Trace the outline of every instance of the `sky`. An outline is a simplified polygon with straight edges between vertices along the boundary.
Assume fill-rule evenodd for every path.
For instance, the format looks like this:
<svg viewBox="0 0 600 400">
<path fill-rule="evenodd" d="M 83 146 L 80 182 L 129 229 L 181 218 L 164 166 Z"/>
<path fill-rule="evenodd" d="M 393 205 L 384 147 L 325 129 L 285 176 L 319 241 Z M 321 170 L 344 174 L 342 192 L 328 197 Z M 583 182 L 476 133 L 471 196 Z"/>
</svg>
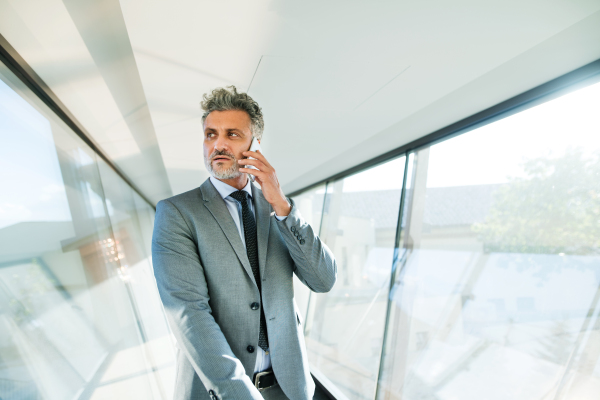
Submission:
<svg viewBox="0 0 600 400">
<path fill-rule="evenodd" d="M 545 156 L 562 156 L 568 147 L 581 147 L 588 156 L 591 152 L 600 150 L 600 82 L 596 84 L 558 98 L 438 144 L 431 147 L 427 187 L 438 187 L 489 184 L 507 182 L 509 177 L 522 176 L 522 164 L 524 160 Z"/>
</svg>

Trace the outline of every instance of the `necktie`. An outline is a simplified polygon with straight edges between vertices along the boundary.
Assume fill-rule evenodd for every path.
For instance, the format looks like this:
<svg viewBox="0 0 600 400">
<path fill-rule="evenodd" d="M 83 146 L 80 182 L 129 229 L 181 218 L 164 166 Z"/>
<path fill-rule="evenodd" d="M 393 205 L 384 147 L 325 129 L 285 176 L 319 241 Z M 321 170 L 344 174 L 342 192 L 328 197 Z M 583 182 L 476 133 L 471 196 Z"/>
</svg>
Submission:
<svg viewBox="0 0 600 400">
<path fill-rule="evenodd" d="M 260 293 L 261 293 L 261 284 L 258 259 L 257 232 L 256 223 L 248 202 L 251 201 L 249 194 L 245 191 L 241 190 L 232 193 L 230 196 L 242 204 L 242 218 L 244 234 L 245 238 L 247 255 L 251 266 L 254 277 Z M 266 323 L 263 307 L 260 307 L 260 320 L 259 345 L 266 353 L 268 349 L 268 343 Z"/>
</svg>

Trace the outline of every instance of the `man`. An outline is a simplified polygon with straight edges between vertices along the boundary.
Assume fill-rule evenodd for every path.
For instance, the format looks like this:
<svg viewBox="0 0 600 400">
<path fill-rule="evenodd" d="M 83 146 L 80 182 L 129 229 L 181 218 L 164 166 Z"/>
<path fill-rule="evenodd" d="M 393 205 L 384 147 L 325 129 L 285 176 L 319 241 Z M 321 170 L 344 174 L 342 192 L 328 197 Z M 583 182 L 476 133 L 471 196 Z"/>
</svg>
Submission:
<svg viewBox="0 0 600 400">
<path fill-rule="evenodd" d="M 302 217 L 292 201 L 284 196 L 273 168 L 262 153 L 249 151 L 253 137 L 261 139 L 264 124 L 261 110 L 257 103 L 246 94 L 230 87 L 217 89 L 203 98 L 204 158 L 211 177 L 198 188 L 159 202 L 157 208 L 152 247 L 154 271 L 160 295 L 178 347 L 175 399 L 233 399 L 312 399 L 315 386 L 309 372 L 301 322 L 295 306 L 292 279 L 293 273 L 314 292 L 328 292 L 336 281 L 337 267 L 332 254 Z M 253 175 L 260 189 L 247 177 Z"/>
</svg>

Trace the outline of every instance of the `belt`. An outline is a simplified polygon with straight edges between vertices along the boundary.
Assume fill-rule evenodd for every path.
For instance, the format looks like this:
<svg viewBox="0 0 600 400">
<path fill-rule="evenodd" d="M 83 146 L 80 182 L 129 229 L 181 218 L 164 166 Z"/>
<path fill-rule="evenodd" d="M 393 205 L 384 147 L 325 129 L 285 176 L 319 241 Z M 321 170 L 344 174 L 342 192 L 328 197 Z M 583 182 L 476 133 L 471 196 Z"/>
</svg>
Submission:
<svg viewBox="0 0 600 400">
<path fill-rule="evenodd" d="M 260 391 L 262 391 L 278 384 L 274 372 L 271 370 L 261 372 L 254 374 L 254 383 L 256 388 Z"/>
</svg>

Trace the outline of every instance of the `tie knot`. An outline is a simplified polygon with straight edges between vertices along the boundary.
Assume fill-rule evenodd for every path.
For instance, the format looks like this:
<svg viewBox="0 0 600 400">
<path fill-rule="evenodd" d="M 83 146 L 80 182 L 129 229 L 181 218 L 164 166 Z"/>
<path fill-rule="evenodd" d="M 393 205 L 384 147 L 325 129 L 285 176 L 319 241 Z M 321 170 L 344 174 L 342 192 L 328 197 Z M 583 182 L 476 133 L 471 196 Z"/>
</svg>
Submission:
<svg viewBox="0 0 600 400">
<path fill-rule="evenodd" d="M 230 196 L 238 201 L 243 204 L 247 199 L 248 199 L 249 195 L 246 191 L 242 190 L 238 190 L 230 194 Z"/>
</svg>

